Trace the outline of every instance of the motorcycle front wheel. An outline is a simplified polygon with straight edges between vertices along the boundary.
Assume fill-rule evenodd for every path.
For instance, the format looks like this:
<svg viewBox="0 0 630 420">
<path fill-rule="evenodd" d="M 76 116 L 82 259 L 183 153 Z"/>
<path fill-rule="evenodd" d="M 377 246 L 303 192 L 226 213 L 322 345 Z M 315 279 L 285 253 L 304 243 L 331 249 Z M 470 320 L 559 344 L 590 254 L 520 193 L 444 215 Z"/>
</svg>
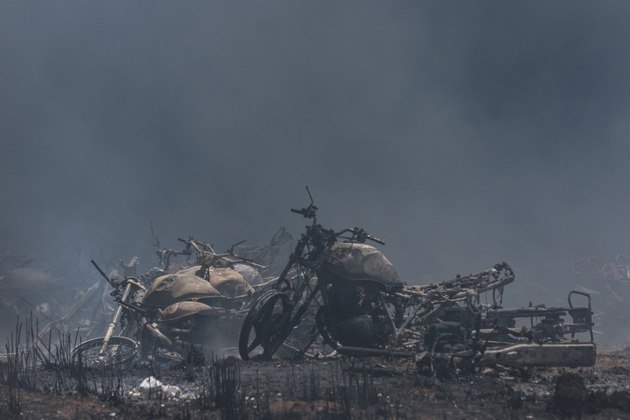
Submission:
<svg viewBox="0 0 630 420">
<path fill-rule="evenodd" d="M 244 320 L 239 337 L 239 354 L 243 360 L 258 359 L 269 360 L 289 334 L 289 322 L 292 310 L 289 298 L 286 294 L 278 291 L 271 291 L 264 294 L 260 298 L 247 314 Z"/>
<path fill-rule="evenodd" d="M 88 368 L 96 368 L 109 367 L 129 363 L 138 353 L 139 343 L 130 338 L 122 336 L 111 336 L 106 346 L 102 352 L 101 351 L 105 342 L 105 337 L 100 337 L 88 340 L 80 344 L 73 349 L 71 354 L 73 363 L 77 363 Z"/>
</svg>

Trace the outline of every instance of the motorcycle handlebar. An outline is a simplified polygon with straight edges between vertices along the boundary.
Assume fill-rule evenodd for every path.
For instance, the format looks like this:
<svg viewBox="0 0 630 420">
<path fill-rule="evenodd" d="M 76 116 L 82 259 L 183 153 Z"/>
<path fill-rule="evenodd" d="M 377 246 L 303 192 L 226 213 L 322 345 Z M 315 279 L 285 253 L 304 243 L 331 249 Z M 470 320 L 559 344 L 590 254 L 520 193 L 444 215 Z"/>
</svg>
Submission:
<svg viewBox="0 0 630 420">
<path fill-rule="evenodd" d="M 192 247 L 196 252 L 200 252 L 201 250 L 200 248 L 194 239 L 186 240 L 185 240 L 181 238 L 177 238 L 177 240 L 184 243 L 188 247 Z M 215 252 L 211 249 L 212 252 L 214 253 Z"/>
<path fill-rule="evenodd" d="M 366 232 L 364 229 L 356 227 L 352 229 L 345 229 L 334 234 L 338 237 L 348 232 L 353 234 L 359 242 L 363 242 L 366 240 L 370 240 L 381 245 L 385 245 L 384 241 Z"/>
<path fill-rule="evenodd" d="M 372 241 L 382 245 L 385 245 L 385 242 L 382 240 L 378 238 L 368 234 L 367 237 L 367 239 L 370 239 Z"/>
<path fill-rule="evenodd" d="M 306 208 L 298 209 L 291 208 L 290 211 L 297 214 L 300 214 L 305 218 L 315 219 L 316 215 L 317 207 L 313 205 L 310 205 L 310 206 Z"/>
</svg>

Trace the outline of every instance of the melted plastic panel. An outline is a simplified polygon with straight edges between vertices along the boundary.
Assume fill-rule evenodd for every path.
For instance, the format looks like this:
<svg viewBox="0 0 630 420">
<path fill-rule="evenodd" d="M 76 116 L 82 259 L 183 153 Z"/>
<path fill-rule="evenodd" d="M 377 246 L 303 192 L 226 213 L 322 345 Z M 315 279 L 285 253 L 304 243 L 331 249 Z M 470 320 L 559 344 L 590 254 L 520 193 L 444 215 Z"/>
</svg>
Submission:
<svg viewBox="0 0 630 420">
<path fill-rule="evenodd" d="M 330 253 L 325 262 L 326 266 L 341 277 L 351 281 L 374 281 L 389 287 L 402 285 L 399 275 L 389 260 L 377 249 L 370 245 L 355 243 L 339 243 L 331 247 Z"/>
<path fill-rule="evenodd" d="M 160 276 L 155 280 L 143 299 L 143 303 L 149 305 L 161 308 L 164 308 L 174 303 L 185 300 L 208 296 L 221 296 L 221 293 L 207 281 L 194 275 L 186 274 L 168 274 L 170 275 Z"/>
<path fill-rule="evenodd" d="M 196 315 L 209 316 L 218 316 L 218 313 L 216 309 L 203 303 L 192 301 L 182 301 L 169 306 L 163 310 L 160 316 L 160 320 L 164 322 L 169 322 L 178 321 L 184 318 Z"/>
</svg>

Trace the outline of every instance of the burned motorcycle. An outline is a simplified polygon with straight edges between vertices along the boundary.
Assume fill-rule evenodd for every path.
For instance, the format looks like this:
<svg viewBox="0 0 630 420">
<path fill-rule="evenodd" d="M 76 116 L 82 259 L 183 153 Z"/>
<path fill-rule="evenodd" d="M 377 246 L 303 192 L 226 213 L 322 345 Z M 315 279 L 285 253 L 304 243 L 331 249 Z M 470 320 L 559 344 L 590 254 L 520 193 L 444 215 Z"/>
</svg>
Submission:
<svg viewBox="0 0 630 420">
<path fill-rule="evenodd" d="M 145 331 L 153 336 L 158 340 L 162 341 L 163 345 L 172 348 L 173 344 L 154 324 L 147 319 L 144 312 L 136 303 L 138 298 L 147 290 L 137 278 L 127 278 L 121 281 L 111 280 L 93 260 L 92 263 L 99 272 L 114 289 L 111 295 L 118 304 L 112 320 L 108 326 L 104 336 L 87 340 L 75 347 L 72 351 L 73 360 L 87 367 L 103 367 L 126 363 L 136 357 L 140 346 L 138 336 Z M 115 330 L 122 325 L 120 335 L 114 335 Z"/>
<path fill-rule="evenodd" d="M 315 323 L 304 346 L 296 350 L 303 352 L 311 345 L 319 333 L 327 343 L 333 346 L 340 344 L 350 346 L 379 347 L 387 345 L 395 334 L 396 325 L 401 323 L 402 308 L 398 306 L 399 299 L 395 296 L 403 287 L 395 268 L 379 250 L 364 243 L 368 240 L 380 244 L 385 243 L 360 228 L 345 229 L 338 232 L 325 228 L 317 222 L 317 208 L 307 187 L 311 202 L 307 208 L 290 210 L 312 221 L 298 240 L 286 266 L 276 280 L 274 289 L 261 296 L 249 311 L 243 323 L 239 340 L 239 352 L 243 360 L 255 358 L 270 359 L 294 330 L 303 322 L 308 311 L 316 307 Z"/>
<path fill-rule="evenodd" d="M 99 269 L 100 273 L 115 289 L 112 295 L 118 306 L 104 336 L 83 342 L 72 351 L 76 359 L 80 358 L 89 366 L 99 366 L 130 361 L 139 352 L 142 357 L 152 355 L 178 359 L 200 355 L 205 346 L 226 330 L 238 328 L 247 304 L 257 293 L 233 267 L 234 263 L 256 265 L 231 253 L 219 254 L 207 250 L 207 245 L 191 239 L 182 241 L 196 252 L 198 265 L 174 273 L 158 276 L 147 288 L 142 278 L 130 277 L 118 282 L 113 281 Z M 113 334 L 120 327 L 120 335 Z"/>
<path fill-rule="evenodd" d="M 416 286 L 403 286 L 390 262 L 375 248 L 365 244 L 366 240 L 383 243 L 357 227 L 336 232 L 317 224 L 317 209 L 311 197 L 311 205 L 300 210 L 291 210 L 313 221 L 298 241 L 288 263 L 276 281 L 275 289 L 262 295 L 245 317 L 239 340 L 239 352 L 242 359 L 269 359 L 284 346 L 302 356 L 318 336 L 338 354 L 354 356 L 385 356 L 415 360 L 420 370 L 427 370 L 433 374 L 438 370 L 458 371 L 496 364 L 521 368 L 537 366 L 588 366 L 594 363 L 596 351 L 593 339 L 590 297 L 586 293 L 570 292 L 568 308 L 550 308 L 543 306 L 518 309 L 503 309 L 503 289 L 514 280 L 514 272 L 508 264 L 500 263 L 485 271 L 457 277 L 452 280 Z M 312 312 L 316 321 L 308 337 L 298 334 Z M 572 298 L 580 294 L 588 300 L 588 306 L 575 306 Z M 587 341 L 578 340 L 579 334 L 587 334 Z M 297 346 L 290 340 L 297 335 Z"/>
</svg>

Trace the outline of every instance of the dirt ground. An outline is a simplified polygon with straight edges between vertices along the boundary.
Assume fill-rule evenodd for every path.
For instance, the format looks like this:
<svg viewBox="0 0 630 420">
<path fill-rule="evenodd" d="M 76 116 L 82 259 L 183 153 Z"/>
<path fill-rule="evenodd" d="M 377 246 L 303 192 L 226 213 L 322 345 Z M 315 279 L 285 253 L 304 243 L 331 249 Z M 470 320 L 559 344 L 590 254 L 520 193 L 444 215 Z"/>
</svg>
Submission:
<svg viewBox="0 0 630 420">
<path fill-rule="evenodd" d="M 242 362 L 233 358 L 207 362 L 205 366 L 172 366 L 144 364 L 101 372 L 72 372 L 65 368 L 38 369 L 22 373 L 22 387 L 8 386 L 5 380 L 0 390 L 0 418 L 350 418 L 557 418 L 579 416 L 586 418 L 630 418 L 630 349 L 600 354 L 595 367 L 576 369 L 534 369 L 526 372 L 492 369 L 451 378 L 437 378 L 418 375 L 414 363 L 379 359 L 361 359 L 252 362 Z M 143 393 L 138 386 L 147 376 L 154 376 L 165 384 L 178 387 L 177 392 L 153 390 Z"/>
</svg>

